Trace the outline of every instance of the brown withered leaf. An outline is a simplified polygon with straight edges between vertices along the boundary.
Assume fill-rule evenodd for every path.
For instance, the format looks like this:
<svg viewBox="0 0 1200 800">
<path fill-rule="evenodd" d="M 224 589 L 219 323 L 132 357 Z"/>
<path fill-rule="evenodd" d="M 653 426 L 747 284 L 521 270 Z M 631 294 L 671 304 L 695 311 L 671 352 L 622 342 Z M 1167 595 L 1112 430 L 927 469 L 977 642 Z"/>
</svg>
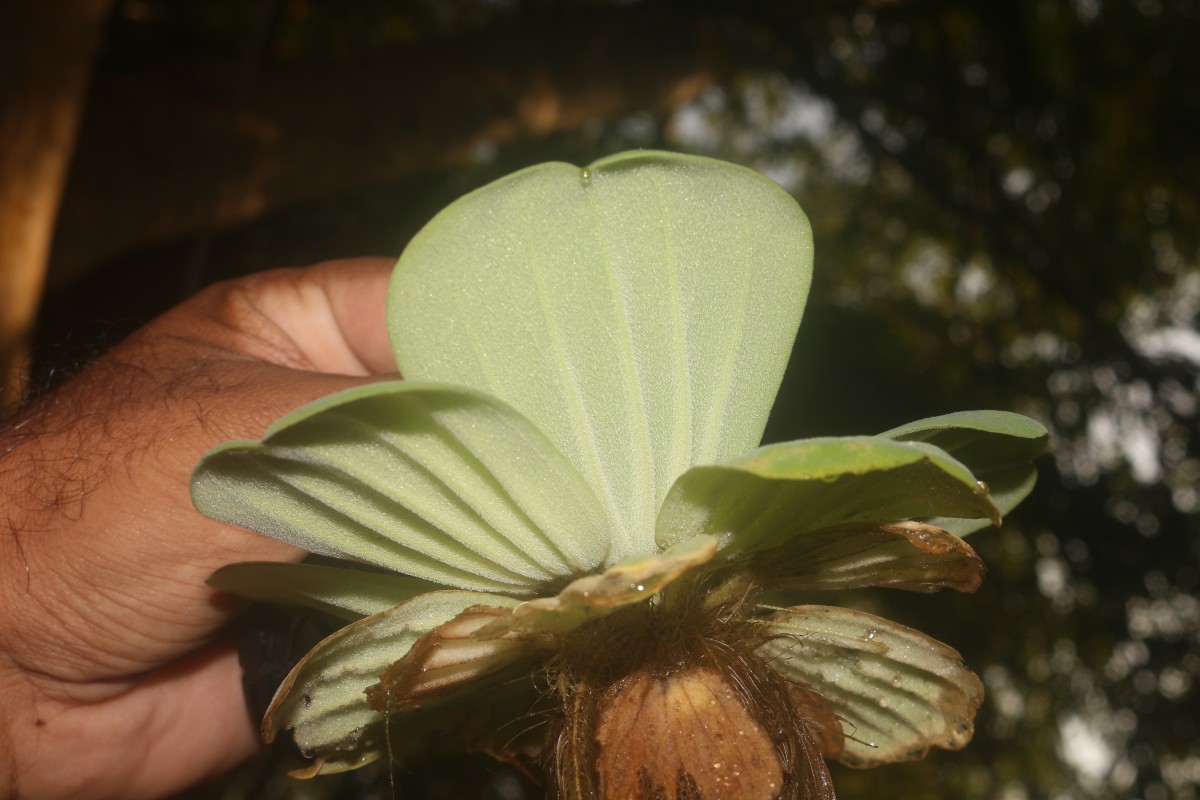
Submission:
<svg viewBox="0 0 1200 800">
<path fill-rule="evenodd" d="M 709 667 L 691 667 L 663 677 L 644 667 L 607 690 L 595 733 L 599 749 L 597 763 L 601 797 L 609 800 L 771 800 L 779 795 L 785 779 L 779 757 L 771 738 L 745 708 L 719 671 Z"/>
<path fill-rule="evenodd" d="M 501 630 L 493 636 L 481 638 L 477 635 L 496 619 L 511 614 L 510 609 L 479 605 L 467 608 L 463 612 L 419 639 L 403 658 L 393 663 L 382 675 L 379 682 L 366 690 L 369 706 L 377 711 L 392 711 L 418 707 L 428 697 L 499 672 L 525 656 L 524 644 L 514 635 Z"/>
<path fill-rule="evenodd" d="M 754 571 L 766 587 L 808 590 L 845 589 L 882 586 L 929 593 L 946 587 L 968 593 L 978 590 L 985 573 L 983 563 L 973 549 L 959 537 L 935 526 L 915 521 L 901 521 L 892 523 L 863 523 L 815 531 L 798 537 L 782 546 L 754 556 Z"/>
</svg>

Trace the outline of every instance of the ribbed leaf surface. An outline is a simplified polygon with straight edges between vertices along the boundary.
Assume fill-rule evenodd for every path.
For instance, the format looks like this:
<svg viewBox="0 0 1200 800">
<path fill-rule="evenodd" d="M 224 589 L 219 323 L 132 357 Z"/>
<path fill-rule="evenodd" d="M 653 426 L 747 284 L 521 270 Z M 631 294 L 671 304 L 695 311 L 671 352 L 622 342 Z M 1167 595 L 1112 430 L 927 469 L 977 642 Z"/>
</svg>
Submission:
<svg viewBox="0 0 1200 800">
<path fill-rule="evenodd" d="M 765 624 L 777 637 L 758 650 L 781 674 L 820 693 L 834 715 L 841 718 L 846 741 L 839 762 L 860 767 L 921 758 L 931 746 L 959 749 L 971 739 L 974 715 L 983 699 L 983 686 L 952 648 L 904 626 L 855 610 L 823 606 L 800 606 L 775 612 Z"/>
<path fill-rule="evenodd" d="M 803 590 L 850 589 L 875 586 L 929 592 L 947 587 L 971 593 L 981 585 L 985 572 L 983 563 L 971 547 L 960 538 L 941 529 L 915 522 L 861 524 L 831 528 L 794 537 L 787 544 L 755 553 L 751 568 L 763 587 Z"/>
<path fill-rule="evenodd" d="M 394 381 L 362 387 L 324 398 L 277 422 L 260 442 L 231 442 L 212 451 L 199 463 L 192 480 L 193 502 L 205 515 L 268 534 L 318 554 L 355 559 L 452 587 L 529 594 L 542 584 L 595 569 L 606 557 L 612 524 L 582 477 L 540 431 L 510 407 L 490 396 L 466 388 Z"/>
<path fill-rule="evenodd" d="M 503 596 L 461 591 L 441 591 L 418 596 L 396 607 L 346 626 L 315 646 L 283 681 L 263 721 L 263 738 L 270 743 L 280 731 L 292 729 L 297 745 L 306 756 L 333 757 L 331 766 L 345 762 L 377 757 L 385 747 L 381 714 L 369 707 L 365 693 L 393 663 L 403 658 L 420 638 L 474 605 L 510 606 L 516 601 Z"/>
<path fill-rule="evenodd" d="M 692 468 L 678 480 L 664 504 L 658 520 L 658 543 L 665 547 L 700 533 L 715 535 L 722 543 L 722 555 L 729 557 L 745 551 L 779 546 L 799 536 L 829 528 L 867 522 L 889 522 L 936 515 L 997 518 L 998 513 L 967 468 L 938 448 L 921 443 L 896 442 L 876 437 L 848 437 L 811 439 L 766 446 L 726 463 Z"/>
<path fill-rule="evenodd" d="M 207 583 L 213 587 L 250 600 L 308 607 L 351 621 L 383 611 L 421 594 L 443 588 L 431 582 L 391 573 L 378 573 L 319 565 L 272 562 L 244 562 L 227 566 L 210 576 Z"/>
<path fill-rule="evenodd" d="M 388 314 L 391 334 L 401 372 L 411 378 L 446 381 L 485 389 L 510 403 L 546 432 L 596 491 L 620 529 L 607 563 L 654 552 L 654 519 L 660 503 L 674 479 L 692 465 L 729 458 L 757 445 L 792 346 L 810 281 L 812 250 L 808 221 L 792 198 L 764 176 L 731 164 L 671 153 L 631 152 L 604 159 L 584 169 L 561 163 L 545 164 L 516 173 L 456 201 L 425 227 L 404 251 L 393 278 Z"/>
</svg>

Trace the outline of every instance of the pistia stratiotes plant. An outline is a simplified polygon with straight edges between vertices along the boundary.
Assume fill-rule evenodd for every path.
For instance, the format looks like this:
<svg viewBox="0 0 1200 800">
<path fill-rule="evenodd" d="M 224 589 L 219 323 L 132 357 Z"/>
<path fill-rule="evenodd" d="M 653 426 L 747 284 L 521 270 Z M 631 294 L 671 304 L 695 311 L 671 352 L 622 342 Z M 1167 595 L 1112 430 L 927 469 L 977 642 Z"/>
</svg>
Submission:
<svg viewBox="0 0 1200 800">
<path fill-rule="evenodd" d="M 395 752 L 432 731 L 456 730 L 473 746 L 516 761 L 540 757 L 550 797 L 751 800 L 834 797 L 824 758 L 860 767 L 922 757 L 931 746 L 958 748 L 969 740 L 983 687 L 954 650 L 913 630 L 859 611 L 823 605 L 766 606 L 763 594 L 879 586 L 919 591 L 976 589 L 984 569 L 961 535 L 997 522 L 1030 491 L 1046 431 L 1030 419 L 1002 412 L 965 412 L 915 423 L 882 434 L 757 445 L 795 337 L 810 282 L 812 250 L 808 221 L 794 201 L 770 180 L 733 164 L 669 153 L 632 151 L 583 168 L 557 163 L 528 168 L 468 195 L 444 210 L 413 239 L 396 265 L 386 314 L 403 381 L 382 382 L 321 399 L 278 421 L 259 442 L 226 442 L 203 458 L 192 479 L 193 502 L 204 514 L 288 541 L 345 565 L 237 564 L 215 573 L 212 585 L 253 599 L 305 605 L 348 623 L 309 652 L 281 685 L 262 724 L 266 740 L 288 729 L 312 763 L 304 777 L 350 769 Z"/>
</svg>

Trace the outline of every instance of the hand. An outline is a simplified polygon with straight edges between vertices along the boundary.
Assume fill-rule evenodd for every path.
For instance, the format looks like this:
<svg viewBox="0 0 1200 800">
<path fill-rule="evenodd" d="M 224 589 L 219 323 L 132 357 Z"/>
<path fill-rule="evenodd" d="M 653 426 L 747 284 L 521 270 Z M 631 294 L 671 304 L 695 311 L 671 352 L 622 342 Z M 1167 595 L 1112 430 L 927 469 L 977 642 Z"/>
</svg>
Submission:
<svg viewBox="0 0 1200 800">
<path fill-rule="evenodd" d="M 299 560 L 304 553 L 280 542 L 205 519 L 190 506 L 189 473 L 204 451 L 229 438 L 258 438 L 272 420 L 312 399 L 396 371 L 383 320 L 390 260 L 362 259 L 266 273 L 214 286 L 159 318 L 0 429 L 0 797 L 43 798 L 158 797 L 235 766 L 258 747 L 257 724 L 246 712 L 233 638 L 222 631 L 242 607 L 204 584 L 208 574 L 226 563 L 250 560 Z"/>
</svg>

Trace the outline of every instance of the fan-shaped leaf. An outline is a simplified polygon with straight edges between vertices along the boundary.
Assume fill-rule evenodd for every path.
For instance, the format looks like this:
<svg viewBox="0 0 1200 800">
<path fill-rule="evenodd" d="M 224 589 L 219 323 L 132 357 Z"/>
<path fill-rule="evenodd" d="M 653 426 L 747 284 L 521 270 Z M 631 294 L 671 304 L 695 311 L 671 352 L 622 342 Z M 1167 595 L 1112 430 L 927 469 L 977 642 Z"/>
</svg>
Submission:
<svg viewBox="0 0 1200 800">
<path fill-rule="evenodd" d="M 272 562 L 244 562 L 223 567 L 208 578 L 207 583 L 213 587 L 251 600 L 309 607 L 348 621 L 353 621 L 383 611 L 420 594 L 445 588 L 431 582 L 392 573 L 378 573 L 319 565 Z"/>
<path fill-rule="evenodd" d="M 998 513 L 967 468 L 936 447 L 920 443 L 899 442 L 873 437 L 811 439 L 765 446 L 729 463 L 691 468 L 675 483 L 659 515 L 657 538 L 662 547 L 701 533 L 713 535 L 722 541 L 722 555 L 729 557 L 745 551 L 779 546 L 796 537 L 829 528 L 867 522 L 890 522 L 934 515 L 996 518 Z"/>
<path fill-rule="evenodd" d="M 533 425 L 505 404 L 485 394 L 465 388 L 394 381 L 361 387 L 320 400 L 275 423 L 261 442 L 229 442 L 209 453 L 197 467 L 192 480 L 193 504 L 208 516 L 268 534 L 319 554 L 356 559 L 449 586 L 530 594 L 540 585 L 596 568 L 606 556 L 612 524 L 582 477 Z"/>
<path fill-rule="evenodd" d="M 270 743 L 280 731 L 292 729 L 296 743 L 303 754 L 322 759 L 310 774 L 319 774 L 344 764 L 363 763 L 378 756 L 385 746 L 381 714 L 369 706 L 365 692 L 395 662 L 403 658 L 418 640 L 473 605 L 510 606 L 517 601 L 502 596 L 462 591 L 440 591 L 419 596 L 385 612 L 366 617 L 337 631 L 313 648 L 285 679 L 262 722 L 263 739 Z"/>
<path fill-rule="evenodd" d="M 1040 423 L 1022 415 L 1000 411 L 966 411 L 915 421 L 879 435 L 889 438 L 906 441 L 922 441 L 939 447 L 967 466 L 977 478 L 988 486 L 990 495 L 1002 514 L 1006 515 L 1028 495 L 1036 481 L 1036 469 L 1031 462 L 1046 449 L 1049 434 Z M 974 520 L 933 518 L 930 523 L 961 536 L 989 526 L 991 522 L 985 519 Z"/>
<path fill-rule="evenodd" d="M 544 164 L 511 175 L 456 201 L 415 236 L 399 260 L 390 291 L 389 328 L 401 371 L 410 378 L 458 383 L 485 389 L 512 404 L 542 429 L 587 479 L 621 529 L 606 563 L 654 551 L 653 528 L 657 508 L 674 479 L 690 466 L 731 457 L 757 445 L 795 336 L 810 281 L 812 249 L 808 221 L 792 198 L 763 176 L 737 166 L 702 158 L 659 152 L 631 152 L 607 158 L 582 169 L 563 163 Z"/>
<path fill-rule="evenodd" d="M 904 626 L 855 610 L 823 606 L 800 606 L 775 612 L 765 624 L 776 637 L 758 650 L 781 674 L 820 693 L 833 714 L 842 719 L 846 743 L 838 761 L 861 767 L 921 758 L 931 746 L 958 749 L 971 739 L 974 715 L 983 699 L 983 686 L 952 648 Z"/>
<path fill-rule="evenodd" d="M 947 588 L 973 593 L 981 585 L 985 572 L 981 559 L 960 537 L 926 524 L 905 521 L 893 523 L 867 523 L 824 529 L 793 538 L 783 545 L 756 552 L 750 566 L 764 587 L 804 590 L 850 589 L 871 586 L 880 586 L 926 592 Z"/>
</svg>

